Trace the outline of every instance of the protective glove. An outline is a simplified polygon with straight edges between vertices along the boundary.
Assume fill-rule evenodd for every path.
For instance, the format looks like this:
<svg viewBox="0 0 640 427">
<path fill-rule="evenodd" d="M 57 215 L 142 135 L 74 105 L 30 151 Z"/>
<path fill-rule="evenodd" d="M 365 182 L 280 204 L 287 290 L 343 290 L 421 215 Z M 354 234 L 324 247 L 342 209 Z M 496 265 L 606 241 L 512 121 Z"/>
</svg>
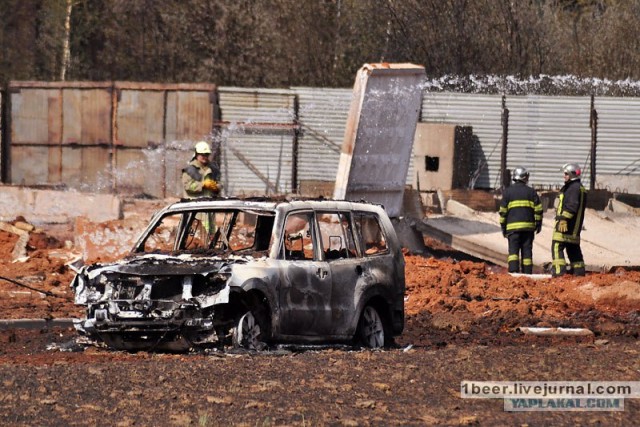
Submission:
<svg viewBox="0 0 640 427">
<path fill-rule="evenodd" d="M 542 224 L 540 223 L 539 222 L 536 226 L 536 231 L 535 229 L 536 234 L 539 234 L 541 231 Z"/>
<path fill-rule="evenodd" d="M 213 192 L 217 192 L 219 191 L 219 187 L 216 181 L 215 180 L 207 179 L 203 182 L 203 188 L 209 190 Z"/>
<path fill-rule="evenodd" d="M 568 224 L 566 220 L 562 219 L 563 220 L 559 220 L 557 226 L 557 231 L 559 231 L 561 233 L 567 233 L 568 231 Z"/>
</svg>

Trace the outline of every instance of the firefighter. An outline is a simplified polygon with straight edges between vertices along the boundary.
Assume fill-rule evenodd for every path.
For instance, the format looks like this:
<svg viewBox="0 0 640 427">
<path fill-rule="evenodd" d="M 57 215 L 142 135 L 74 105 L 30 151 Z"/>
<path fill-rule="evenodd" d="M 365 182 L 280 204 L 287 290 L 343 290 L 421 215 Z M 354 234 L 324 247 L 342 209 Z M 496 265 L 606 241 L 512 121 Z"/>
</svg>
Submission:
<svg viewBox="0 0 640 427">
<path fill-rule="evenodd" d="M 198 141 L 194 147 L 194 154 L 190 162 L 182 171 L 182 182 L 184 190 L 184 196 L 187 198 L 212 197 L 218 195 L 221 187 L 217 180 L 219 175 L 217 167 L 213 166 L 213 169 L 210 165 L 211 148 L 206 141 Z"/>
<path fill-rule="evenodd" d="M 556 211 L 554 230 L 552 241 L 552 274 L 555 278 L 568 272 L 564 254 L 565 249 L 569 260 L 572 273 L 577 276 L 585 276 L 585 266 L 580 244 L 580 234 L 582 229 L 587 199 L 587 192 L 580 182 L 581 170 L 579 164 L 569 163 L 562 167 L 565 183 L 560 191 L 558 205 Z"/>
<path fill-rule="evenodd" d="M 508 239 L 508 272 L 532 274 L 533 270 L 532 250 L 535 235 L 541 231 L 543 209 L 539 196 L 533 188 L 527 185 L 529 178 L 529 173 L 524 167 L 516 167 L 513 173 L 513 184 L 504 191 L 499 210 L 500 220 L 503 236 Z"/>
</svg>

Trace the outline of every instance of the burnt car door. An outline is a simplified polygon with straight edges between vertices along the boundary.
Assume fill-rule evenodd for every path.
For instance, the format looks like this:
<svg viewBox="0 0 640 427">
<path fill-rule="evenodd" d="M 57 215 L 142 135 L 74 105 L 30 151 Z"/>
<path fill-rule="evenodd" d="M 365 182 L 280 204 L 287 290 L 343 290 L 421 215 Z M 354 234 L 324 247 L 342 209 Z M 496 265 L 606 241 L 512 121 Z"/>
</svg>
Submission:
<svg viewBox="0 0 640 427">
<path fill-rule="evenodd" d="M 344 338 L 352 335 L 355 331 L 350 328 L 354 323 L 354 317 L 357 316 L 355 296 L 356 284 L 363 279 L 362 259 L 358 254 L 355 241 L 350 212 L 317 212 L 319 231 L 322 253 L 330 269 L 332 280 L 331 307 L 332 311 L 332 319 L 331 336 Z"/>
<path fill-rule="evenodd" d="M 280 275 L 281 279 L 278 294 L 280 314 L 279 332 L 285 336 L 325 336 L 329 333 L 331 324 L 331 274 L 326 262 L 319 256 L 316 225 L 313 210 L 292 212 L 286 217 L 282 238 L 280 256 L 281 262 Z"/>
<path fill-rule="evenodd" d="M 350 296 L 352 305 L 342 307 L 346 312 L 342 314 L 342 321 L 352 326 L 348 333 L 355 333 L 355 327 L 360 313 L 357 312 L 358 307 L 363 308 L 361 299 L 371 295 L 369 291 L 383 292 L 383 296 L 390 305 L 392 296 L 388 291 L 393 288 L 394 282 L 393 272 L 394 257 L 390 249 L 386 235 L 377 214 L 369 212 L 356 212 L 351 213 L 353 227 L 352 231 L 357 243 L 359 256 L 355 262 L 350 263 L 340 273 L 340 280 L 334 284 L 334 294 L 340 288 L 343 295 L 340 299 L 346 301 Z M 332 270 L 335 279 L 337 273 Z"/>
</svg>

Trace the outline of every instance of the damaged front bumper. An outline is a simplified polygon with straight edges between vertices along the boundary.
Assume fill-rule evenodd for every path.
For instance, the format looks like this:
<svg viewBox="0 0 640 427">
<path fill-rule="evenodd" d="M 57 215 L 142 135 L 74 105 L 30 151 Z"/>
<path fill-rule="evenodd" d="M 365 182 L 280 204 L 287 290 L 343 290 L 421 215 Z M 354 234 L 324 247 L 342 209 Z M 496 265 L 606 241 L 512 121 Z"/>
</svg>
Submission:
<svg viewBox="0 0 640 427">
<path fill-rule="evenodd" d="M 199 344 L 216 342 L 220 336 L 216 329 L 224 325 L 224 318 L 216 319 L 216 314 L 221 318 L 224 310 L 217 308 L 229 302 L 230 289 L 227 283 L 228 275 L 219 271 L 220 266 L 193 274 L 170 274 L 165 267 L 150 271 L 151 267 L 146 266 L 146 270 L 126 271 L 124 267 L 119 265 L 79 270 L 72 284 L 76 303 L 86 307 L 86 318 L 75 323 L 78 332 L 106 343 L 109 347 L 130 350 L 154 348 L 184 349 Z"/>
<path fill-rule="evenodd" d="M 126 330 L 135 331 L 166 331 L 184 328 L 207 330 L 213 329 L 213 321 L 210 314 L 205 319 L 199 304 L 168 301 L 113 300 L 89 305 L 88 312 L 92 314 L 82 322 L 82 330 L 87 333 L 100 332 L 117 332 Z"/>
<path fill-rule="evenodd" d="M 126 350 L 138 350 L 161 349 L 175 351 L 182 351 L 198 345 L 218 343 L 221 339 L 216 328 L 216 324 L 211 309 L 205 316 L 197 303 L 191 303 L 168 301 L 152 301 L 116 300 L 90 305 L 88 310 L 89 316 L 85 319 L 78 321 L 75 326 L 79 333 L 98 339 L 111 348 Z"/>
</svg>

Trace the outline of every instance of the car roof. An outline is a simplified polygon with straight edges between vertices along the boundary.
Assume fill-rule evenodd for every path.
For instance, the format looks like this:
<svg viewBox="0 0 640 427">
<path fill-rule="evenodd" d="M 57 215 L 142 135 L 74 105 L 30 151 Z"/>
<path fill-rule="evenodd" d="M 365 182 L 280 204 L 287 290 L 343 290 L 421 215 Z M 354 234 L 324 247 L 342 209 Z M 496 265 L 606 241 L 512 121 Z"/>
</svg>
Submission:
<svg viewBox="0 0 640 427">
<path fill-rule="evenodd" d="M 203 198 L 201 199 L 184 199 L 165 208 L 166 211 L 174 211 L 198 209 L 233 208 L 244 208 L 275 211 L 276 210 L 285 211 L 297 209 L 317 209 L 360 210 L 378 212 L 383 209 L 380 205 L 364 202 L 356 202 L 340 200 L 324 199 L 291 199 L 251 198 Z"/>
</svg>

